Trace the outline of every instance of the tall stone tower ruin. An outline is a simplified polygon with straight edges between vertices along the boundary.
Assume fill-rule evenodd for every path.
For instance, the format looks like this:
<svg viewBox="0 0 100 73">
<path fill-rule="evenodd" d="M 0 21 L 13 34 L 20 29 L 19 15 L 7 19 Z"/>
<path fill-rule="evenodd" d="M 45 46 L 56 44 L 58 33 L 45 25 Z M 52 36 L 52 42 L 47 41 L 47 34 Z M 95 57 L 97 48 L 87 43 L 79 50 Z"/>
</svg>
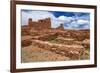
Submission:
<svg viewBox="0 0 100 73">
<path fill-rule="evenodd" d="M 59 27 L 55 28 L 57 29 L 64 30 L 63 24 L 61 23 Z"/>
<path fill-rule="evenodd" d="M 28 26 L 31 27 L 33 26 L 32 19 L 33 18 L 29 18 L 28 22 Z"/>
</svg>

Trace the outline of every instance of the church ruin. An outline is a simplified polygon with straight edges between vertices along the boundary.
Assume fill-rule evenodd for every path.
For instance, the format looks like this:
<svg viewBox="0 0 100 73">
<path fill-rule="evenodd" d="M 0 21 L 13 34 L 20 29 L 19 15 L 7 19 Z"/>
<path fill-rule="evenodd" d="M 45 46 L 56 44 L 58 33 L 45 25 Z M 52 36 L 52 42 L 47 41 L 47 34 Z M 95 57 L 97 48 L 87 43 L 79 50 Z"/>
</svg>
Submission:
<svg viewBox="0 0 100 73">
<path fill-rule="evenodd" d="M 32 21 L 32 18 L 29 18 L 28 22 L 28 26 L 31 28 L 40 30 L 39 29 L 41 30 L 42 29 L 51 29 L 51 19 L 49 18 L 41 19 L 37 21 Z M 58 28 L 55 29 L 62 29 L 60 30 L 64 29 L 63 26 L 63 25 L 62 23 Z"/>
</svg>

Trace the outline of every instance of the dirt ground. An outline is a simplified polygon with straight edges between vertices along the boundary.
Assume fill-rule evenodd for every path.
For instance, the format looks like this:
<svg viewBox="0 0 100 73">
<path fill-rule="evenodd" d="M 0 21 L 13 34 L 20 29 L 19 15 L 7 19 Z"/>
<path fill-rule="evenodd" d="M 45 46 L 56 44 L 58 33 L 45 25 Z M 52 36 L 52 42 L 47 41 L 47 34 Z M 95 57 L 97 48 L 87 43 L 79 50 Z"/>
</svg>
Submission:
<svg viewBox="0 0 100 73">
<path fill-rule="evenodd" d="M 23 63 L 34 62 L 38 62 L 55 61 L 61 61 L 78 60 L 85 60 L 90 59 L 90 45 L 89 30 L 83 30 L 85 31 L 81 30 L 77 31 L 67 30 L 66 31 L 62 30 L 44 30 L 46 31 L 35 30 L 33 31 L 32 29 L 32 32 L 28 33 L 27 34 L 25 30 L 24 33 L 21 37 L 21 47 L 22 45 L 21 52 L 21 62 Z"/>
<path fill-rule="evenodd" d="M 46 61 L 44 62 L 49 61 L 63 61 L 70 60 L 68 57 L 60 55 L 61 54 L 57 54 L 54 52 L 52 52 L 48 50 L 45 50 L 36 46 L 32 45 L 25 47 L 22 48 L 22 55 L 21 53 L 22 57 L 21 55 L 22 59 L 21 57 L 22 61 L 22 62 L 26 63 L 24 62 L 43 62 Z"/>
</svg>

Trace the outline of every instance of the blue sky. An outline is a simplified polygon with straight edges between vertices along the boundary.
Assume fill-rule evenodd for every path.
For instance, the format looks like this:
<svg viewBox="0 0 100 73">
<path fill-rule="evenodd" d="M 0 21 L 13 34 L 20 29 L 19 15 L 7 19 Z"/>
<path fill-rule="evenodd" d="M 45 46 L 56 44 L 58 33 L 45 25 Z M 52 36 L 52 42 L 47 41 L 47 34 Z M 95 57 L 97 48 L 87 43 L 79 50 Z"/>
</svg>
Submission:
<svg viewBox="0 0 100 73">
<path fill-rule="evenodd" d="M 61 22 L 62 23 L 65 29 L 89 29 L 90 27 L 90 13 L 76 12 L 68 12 L 54 11 L 44 11 L 32 10 L 28 10 L 22 9 L 21 11 L 22 25 L 27 25 L 28 23 L 28 19 L 31 18 L 32 18 L 33 21 L 38 21 L 40 19 L 51 18 L 51 27 L 54 28 L 58 28 L 56 27 L 60 26 Z"/>
</svg>

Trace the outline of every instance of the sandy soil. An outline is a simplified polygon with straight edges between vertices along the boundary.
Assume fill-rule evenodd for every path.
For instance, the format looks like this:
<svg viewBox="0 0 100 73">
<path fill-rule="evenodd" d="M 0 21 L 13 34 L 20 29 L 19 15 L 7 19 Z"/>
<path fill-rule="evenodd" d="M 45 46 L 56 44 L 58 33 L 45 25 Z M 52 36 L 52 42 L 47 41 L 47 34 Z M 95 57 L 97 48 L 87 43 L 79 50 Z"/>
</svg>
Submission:
<svg viewBox="0 0 100 73">
<path fill-rule="evenodd" d="M 63 56 L 59 54 L 57 54 L 54 52 L 48 51 L 50 50 L 45 50 L 36 46 L 32 45 L 25 47 L 22 48 L 22 57 L 21 55 L 22 59 L 21 57 L 22 61 L 22 62 L 26 63 L 24 62 L 43 62 L 46 61 L 44 62 L 49 61 L 64 61 L 71 60 L 67 57 Z"/>
</svg>

